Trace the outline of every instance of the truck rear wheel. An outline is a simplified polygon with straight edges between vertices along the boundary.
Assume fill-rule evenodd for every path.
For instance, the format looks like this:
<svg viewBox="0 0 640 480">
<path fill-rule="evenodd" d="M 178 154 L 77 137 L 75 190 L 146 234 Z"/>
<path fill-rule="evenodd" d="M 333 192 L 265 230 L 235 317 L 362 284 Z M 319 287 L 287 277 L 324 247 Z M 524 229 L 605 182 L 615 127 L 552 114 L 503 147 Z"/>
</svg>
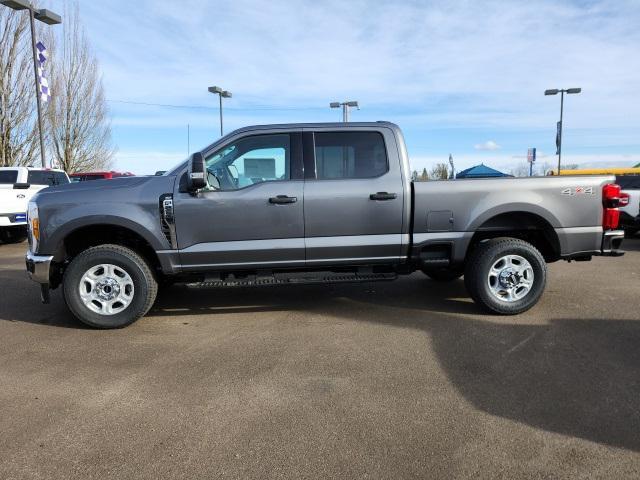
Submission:
<svg viewBox="0 0 640 480">
<path fill-rule="evenodd" d="M 82 322 L 93 327 L 106 329 L 123 327 L 132 323 L 147 313 L 155 300 L 157 293 L 157 284 L 153 274 L 146 261 L 133 250 L 117 245 L 100 245 L 86 250 L 74 258 L 65 271 L 63 281 L 63 289 L 65 301 L 71 312 Z"/>
<path fill-rule="evenodd" d="M 465 285 L 470 295 L 477 304 L 494 313 L 509 315 L 517 314 L 526 311 L 536 304 L 543 292 L 546 284 L 546 264 L 540 252 L 531 244 L 519 239 L 505 237 L 493 239 L 480 243 L 467 260 L 465 275 Z"/>
</svg>

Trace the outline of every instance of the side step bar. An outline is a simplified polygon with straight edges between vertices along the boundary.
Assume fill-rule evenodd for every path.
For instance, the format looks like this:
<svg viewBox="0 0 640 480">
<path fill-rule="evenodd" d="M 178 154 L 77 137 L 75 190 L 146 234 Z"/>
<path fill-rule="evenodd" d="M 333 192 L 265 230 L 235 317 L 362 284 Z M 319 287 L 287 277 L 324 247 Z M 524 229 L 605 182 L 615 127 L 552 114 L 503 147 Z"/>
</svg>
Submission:
<svg viewBox="0 0 640 480">
<path fill-rule="evenodd" d="M 236 277 L 233 275 L 229 275 L 224 278 L 206 278 L 203 282 L 187 283 L 188 288 L 222 288 L 287 285 L 316 284 L 347 283 L 379 281 L 389 281 L 397 279 L 397 273 L 332 273 L 328 272 L 312 273 L 308 273 L 296 274 L 282 274 L 280 273 L 268 275 L 249 275 L 245 277 Z"/>
</svg>

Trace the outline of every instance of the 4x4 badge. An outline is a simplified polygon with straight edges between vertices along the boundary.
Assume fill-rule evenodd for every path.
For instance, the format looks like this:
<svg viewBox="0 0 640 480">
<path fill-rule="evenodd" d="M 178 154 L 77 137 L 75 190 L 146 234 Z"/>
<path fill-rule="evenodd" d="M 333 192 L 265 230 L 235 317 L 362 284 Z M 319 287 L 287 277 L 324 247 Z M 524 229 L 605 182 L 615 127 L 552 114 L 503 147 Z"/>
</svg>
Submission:
<svg viewBox="0 0 640 480">
<path fill-rule="evenodd" d="M 560 194 L 568 196 L 585 195 L 594 195 L 594 190 L 592 186 L 586 187 L 579 186 L 577 187 L 569 187 L 562 190 Z"/>
</svg>

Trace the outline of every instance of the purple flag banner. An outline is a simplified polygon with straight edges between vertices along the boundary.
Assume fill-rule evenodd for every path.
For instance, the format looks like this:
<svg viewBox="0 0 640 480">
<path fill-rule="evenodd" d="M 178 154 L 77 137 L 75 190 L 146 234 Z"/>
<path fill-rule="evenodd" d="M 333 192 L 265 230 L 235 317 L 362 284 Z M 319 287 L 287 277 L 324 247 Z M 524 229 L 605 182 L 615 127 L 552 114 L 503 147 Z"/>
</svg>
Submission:
<svg viewBox="0 0 640 480">
<path fill-rule="evenodd" d="M 44 66 L 46 61 L 48 57 L 48 54 L 46 49 L 42 42 L 37 42 L 36 47 L 37 51 L 38 65 L 39 93 L 41 97 L 42 102 L 46 103 L 51 99 L 51 95 L 48 83 L 44 70 Z"/>
</svg>

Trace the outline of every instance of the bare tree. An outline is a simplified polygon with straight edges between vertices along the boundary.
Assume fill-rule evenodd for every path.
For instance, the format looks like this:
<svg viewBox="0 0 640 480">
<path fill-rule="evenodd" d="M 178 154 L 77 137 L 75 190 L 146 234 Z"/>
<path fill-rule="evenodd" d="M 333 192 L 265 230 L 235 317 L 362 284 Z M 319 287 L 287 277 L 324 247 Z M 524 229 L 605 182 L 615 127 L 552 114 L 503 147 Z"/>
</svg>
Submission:
<svg viewBox="0 0 640 480">
<path fill-rule="evenodd" d="M 437 163 L 431 170 L 430 174 L 430 178 L 436 180 L 444 180 L 448 179 L 449 175 L 448 168 L 447 164 L 443 163 Z"/>
<path fill-rule="evenodd" d="M 115 151 L 111 142 L 111 130 L 105 96 L 96 58 L 92 53 L 79 17 L 78 4 L 65 3 L 65 10 L 61 46 L 51 33 L 46 46 L 51 50 L 49 74 L 52 98 L 46 110 L 50 144 L 54 161 L 68 173 L 105 169 L 110 166 Z"/>
<path fill-rule="evenodd" d="M 517 165 L 510 170 L 510 174 L 515 177 L 522 177 L 529 176 L 529 168 L 530 170 L 529 163 L 526 161 L 522 161 Z"/>
<path fill-rule="evenodd" d="M 0 166 L 29 165 L 39 156 L 39 148 L 35 118 L 35 89 L 33 81 L 33 68 L 27 16 L 22 12 L 16 12 L 3 6 L 0 10 Z"/>
</svg>

